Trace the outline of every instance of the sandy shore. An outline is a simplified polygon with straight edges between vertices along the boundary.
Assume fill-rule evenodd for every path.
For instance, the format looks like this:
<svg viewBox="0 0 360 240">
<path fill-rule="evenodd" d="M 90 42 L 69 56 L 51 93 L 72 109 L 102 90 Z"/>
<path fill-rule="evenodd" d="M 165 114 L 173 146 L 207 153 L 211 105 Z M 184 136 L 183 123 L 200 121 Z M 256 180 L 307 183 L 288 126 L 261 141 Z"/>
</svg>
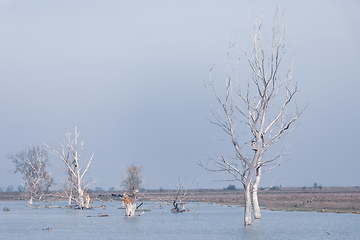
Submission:
<svg viewBox="0 0 360 240">
<path fill-rule="evenodd" d="M 283 188 L 271 190 L 259 190 L 259 202 L 261 207 L 273 210 L 298 211 L 314 211 L 325 212 L 348 213 L 355 213 L 360 214 L 360 188 L 356 187 L 325 187 L 321 189 L 307 188 Z M 195 189 L 193 189 L 188 191 L 184 201 L 191 202 L 204 202 L 225 204 L 232 205 L 244 205 L 243 190 Z M 147 190 L 141 192 L 139 201 L 171 202 L 176 194 L 176 190 Z M 93 201 L 122 201 L 122 191 L 96 191 L 88 193 Z M 11 193 L 0 192 L 0 201 L 26 200 L 26 194 L 17 192 Z M 56 193 L 52 193 L 47 196 L 48 201 L 60 200 Z"/>
</svg>

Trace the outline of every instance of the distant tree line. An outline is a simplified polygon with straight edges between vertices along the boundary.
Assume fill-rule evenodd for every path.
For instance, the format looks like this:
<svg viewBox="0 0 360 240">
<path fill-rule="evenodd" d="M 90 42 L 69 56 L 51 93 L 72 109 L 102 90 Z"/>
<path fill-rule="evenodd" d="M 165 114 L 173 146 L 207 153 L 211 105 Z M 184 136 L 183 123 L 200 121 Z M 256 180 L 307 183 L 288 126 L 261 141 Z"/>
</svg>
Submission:
<svg viewBox="0 0 360 240">
<path fill-rule="evenodd" d="M 223 189 L 230 190 L 236 190 L 236 186 L 234 185 L 229 185 L 225 188 Z"/>
<path fill-rule="evenodd" d="M 18 185 L 18 186 L 15 190 L 14 186 L 9 186 L 6 188 L 0 187 L 0 192 L 24 192 L 25 190 L 25 189 L 22 185 Z"/>
</svg>

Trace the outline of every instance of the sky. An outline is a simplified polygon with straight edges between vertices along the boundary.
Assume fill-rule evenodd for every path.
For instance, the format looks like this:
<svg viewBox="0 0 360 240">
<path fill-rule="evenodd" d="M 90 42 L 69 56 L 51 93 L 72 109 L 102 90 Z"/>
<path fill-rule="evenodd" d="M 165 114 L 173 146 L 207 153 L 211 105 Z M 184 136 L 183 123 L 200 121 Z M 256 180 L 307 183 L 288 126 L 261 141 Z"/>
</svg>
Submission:
<svg viewBox="0 0 360 240">
<path fill-rule="evenodd" d="M 182 184 L 194 188 L 222 188 L 230 184 L 242 187 L 238 182 L 226 182 L 228 175 L 211 173 L 198 166 L 197 162 L 205 162 L 214 155 L 233 155 L 233 148 L 225 134 L 208 120 L 212 109 L 220 110 L 214 97 L 203 85 L 209 78 L 209 69 L 216 64 L 211 76 L 220 89 L 225 80 L 228 43 L 237 40 L 249 48 L 248 26 L 253 24 L 256 16 L 262 16 L 265 30 L 270 28 L 276 6 L 285 13 L 284 20 L 287 30 L 285 68 L 293 62 L 294 70 L 293 81 L 298 83 L 300 91 L 295 100 L 299 107 L 309 105 L 286 143 L 288 147 L 283 166 L 263 174 L 260 186 L 311 186 L 315 183 L 324 186 L 360 186 L 360 161 L 358 153 L 360 112 L 359 96 L 360 80 L 357 71 L 360 65 L 360 3 L 356 1 L 241 1 L 230 0 L 162 1 L 117 1 L 77 0 L 73 1 L 19 0 L 0 0 L 0 188 L 21 185 L 21 176 L 12 174 L 13 164 L 7 157 L 28 147 L 48 145 L 60 151 L 66 132 L 73 132 L 76 123 L 84 144 L 83 160 L 87 160 L 94 152 L 94 160 L 87 173 L 95 182 L 90 187 L 121 189 L 121 179 L 130 163 L 143 168 L 144 187 L 150 189 L 175 188 L 180 178 Z M 64 165 L 55 155 L 51 154 L 48 169 L 56 180 L 55 188 L 60 188 L 66 178 Z M 241 69 L 247 69 L 246 62 L 242 62 Z M 250 76 L 245 74 L 240 77 L 245 80 Z"/>
</svg>

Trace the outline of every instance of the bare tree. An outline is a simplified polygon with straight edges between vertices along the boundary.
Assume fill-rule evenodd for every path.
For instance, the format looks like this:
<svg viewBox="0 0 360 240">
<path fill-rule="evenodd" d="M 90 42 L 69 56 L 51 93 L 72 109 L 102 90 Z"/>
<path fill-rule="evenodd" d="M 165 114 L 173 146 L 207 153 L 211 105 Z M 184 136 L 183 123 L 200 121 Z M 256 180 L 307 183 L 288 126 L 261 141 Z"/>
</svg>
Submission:
<svg viewBox="0 0 360 240">
<path fill-rule="evenodd" d="M 298 110 L 297 106 L 292 104 L 294 96 L 298 91 L 297 84 L 293 85 L 291 83 L 293 73 L 292 66 L 282 70 L 281 65 L 285 51 L 285 30 L 282 19 L 276 10 L 272 28 L 272 34 L 270 39 L 263 38 L 263 28 L 261 19 L 256 19 L 253 30 L 249 32 L 252 40 L 252 47 L 250 51 L 243 49 L 243 53 L 251 72 L 251 80 L 244 83 L 237 84 L 234 78 L 241 62 L 239 57 L 234 63 L 230 57 L 237 44 L 230 44 L 229 48 L 225 84 L 225 96 L 221 97 L 216 90 L 211 74 L 213 68 L 210 69 L 210 80 L 208 85 L 215 96 L 222 109 L 221 114 L 212 111 L 214 120 L 209 120 L 222 129 L 230 138 L 236 154 L 235 160 L 222 157 L 211 159 L 215 168 L 204 167 L 209 171 L 218 172 L 226 172 L 231 175 L 233 180 L 241 182 L 244 188 L 245 207 L 244 220 L 244 225 L 250 225 L 252 204 L 254 204 L 255 218 L 261 218 L 257 195 L 258 187 L 261 177 L 261 173 L 280 164 L 274 162 L 282 157 L 283 151 L 273 157 L 265 155 L 271 146 L 285 138 L 287 134 L 291 132 L 294 123 L 300 116 L 302 112 Z M 294 109 L 292 112 L 288 112 L 289 108 Z"/>
<path fill-rule="evenodd" d="M 186 188 L 182 185 L 180 178 L 178 181 L 177 187 L 177 191 L 174 197 L 174 199 L 172 203 L 174 208 L 171 209 L 171 212 L 176 213 L 181 213 L 186 211 L 184 205 L 183 201 L 187 194 L 187 192 L 191 184 Z"/>
<path fill-rule="evenodd" d="M 56 151 L 54 148 L 50 147 L 45 144 L 52 152 L 60 158 L 65 165 L 67 170 L 68 177 L 68 181 L 65 188 L 65 191 L 69 199 L 69 203 L 74 202 L 80 208 L 84 208 L 84 197 L 85 191 L 89 188 L 88 183 L 83 179 L 88 170 L 93 160 L 94 154 L 92 154 L 88 161 L 82 161 L 81 158 L 83 150 L 84 142 L 81 142 L 79 147 L 78 142 L 79 133 L 77 130 L 77 126 L 76 124 L 75 129 L 74 139 L 71 138 L 71 134 L 69 132 L 65 134 L 67 140 L 61 145 L 62 149 L 61 152 Z"/>
<path fill-rule="evenodd" d="M 126 191 L 124 196 L 125 208 L 125 216 L 134 216 L 136 208 L 136 204 L 137 202 L 139 189 L 142 185 L 142 168 L 133 164 L 127 168 L 127 176 L 122 182 L 122 184 L 125 190 Z"/>
<path fill-rule="evenodd" d="M 7 157 L 12 160 L 15 165 L 14 173 L 19 173 L 23 175 L 23 179 L 26 191 L 28 193 L 29 197 L 28 205 L 32 205 L 34 200 L 42 200 L 43 196 L 48 192 L 54 181 L 50 173 L 46 169 L 46 165 L 49 159 L 46 150 L 42 148 L 36 147 L 32 147 L 18 153 L 14 155 Z"/>
</svg>

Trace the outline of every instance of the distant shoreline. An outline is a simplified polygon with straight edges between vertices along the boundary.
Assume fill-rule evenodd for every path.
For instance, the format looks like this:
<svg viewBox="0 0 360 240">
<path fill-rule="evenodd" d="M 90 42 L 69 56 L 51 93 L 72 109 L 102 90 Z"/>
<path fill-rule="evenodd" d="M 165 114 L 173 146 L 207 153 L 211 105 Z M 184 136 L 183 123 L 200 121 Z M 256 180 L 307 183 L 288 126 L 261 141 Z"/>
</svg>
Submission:
<svg viewBox="0 0 360 240">
<path fill-rule="evenodd" d="M 310 211 L 340 213 L 351 213 L 360 214 L 360 187 L 324 187 L 322 188 L 279 188 L 267 190 L 259 190 L 259 200 L 260 206 L 264 209 L 268 209 L 274 211 Z M 243 190 L 205 189 L 189 189 L 187 195 L 184 199 L 184 202 L 201 202 L 231 205 L 244 205 Z M 172 202 L 177 190 L 145 190 L 140 192 L 139 202 L 143 201 L 160 202 Z M 116 201 L 121 202 L 123 191 L 89 191 L 90 198 L 94 201 Z M 0 201 L 27 201 L 26 194 L 17 192 L 0 192 Z M 67 200 L 63 198 L 59 198 L 57 192 L 51 192 L 46 196 L 46 200 L 50 202 L 61 200 Z"/>
</svg>

